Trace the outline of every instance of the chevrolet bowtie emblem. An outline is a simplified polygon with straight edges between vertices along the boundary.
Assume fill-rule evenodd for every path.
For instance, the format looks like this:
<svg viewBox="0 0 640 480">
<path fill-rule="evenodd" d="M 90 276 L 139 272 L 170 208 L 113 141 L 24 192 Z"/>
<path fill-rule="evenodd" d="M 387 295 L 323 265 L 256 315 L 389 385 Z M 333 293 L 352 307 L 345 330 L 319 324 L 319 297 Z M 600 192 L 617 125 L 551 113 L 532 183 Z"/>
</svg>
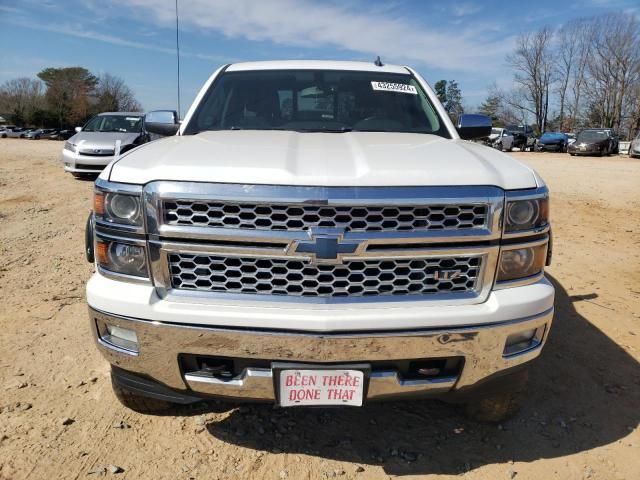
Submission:
<svg viewBox="0 0 640 480">
<path fill-rule="evenodd" d="M 295 253 L 312 254 L 315 260 L 322 262 L 330 262 L 338 260 L 341 254 L 350 254 L 355 252 L 360 244 L 359 242 L 355 242 L 343 241 L 341 233 L 311 233 L 311 240 L 302 240 L 297 243 L 294 251 Z"/>
</svg>

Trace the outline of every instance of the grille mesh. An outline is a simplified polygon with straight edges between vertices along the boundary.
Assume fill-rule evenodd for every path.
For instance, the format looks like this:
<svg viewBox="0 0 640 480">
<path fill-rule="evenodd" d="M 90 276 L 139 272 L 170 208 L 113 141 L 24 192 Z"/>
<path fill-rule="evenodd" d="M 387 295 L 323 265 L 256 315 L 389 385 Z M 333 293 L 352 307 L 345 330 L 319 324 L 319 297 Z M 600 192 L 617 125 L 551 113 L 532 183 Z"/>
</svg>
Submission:
<svg viewBox="0 0 640 480">
<path fill-rule="evenodd" d="M 455 230 L 484 227 L 487 222 L 487 205 L 462 204 L 448 205 L 408 206 L 329 206 L 228 203 L 185 200 L 166 200 L 164 204 L 164 222 L 169 225 L 215 227 L 262 230 L 304 231 L 314 227 L 339 228 L 353 232 L 392 231 Z"/>
<path fill-rule="evenodd" d="M 168 258 L 173 288 L 214 292 L 315 297 L 354 297 L 388 295 L 418 295 L 454 292 L 469 292 L 476 288 L 482 257 L 454 257 L 440 258 L 348 261 L 343 264 L 322 264 L 314 265 L 303 261 L 286 259 L 268 259 L 248 257 L 232 257 L 213 255 L 171 253 Z M 457 277 L 450 280 L 442 279 L 443 270 L 458 272 Z"/>
</svg>

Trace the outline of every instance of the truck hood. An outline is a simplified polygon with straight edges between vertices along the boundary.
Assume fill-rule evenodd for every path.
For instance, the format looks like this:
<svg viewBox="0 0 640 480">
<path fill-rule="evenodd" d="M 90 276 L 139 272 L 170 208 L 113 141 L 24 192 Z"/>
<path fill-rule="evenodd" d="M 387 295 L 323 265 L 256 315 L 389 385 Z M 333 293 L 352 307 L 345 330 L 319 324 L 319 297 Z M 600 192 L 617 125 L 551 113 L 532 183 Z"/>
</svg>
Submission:
<svg viewBox="0 0 640 480">
<path fill-rule="evenodd" d="M 72 136 L 68 141 L 76 146 L 81 144 L 83 149 L 114 149 L 116 140 L 120 140 L 122 146 L 134 143 L 141 133 L 105 132 L 89 132 L 81 131 Z"/>
<path fill-rule="evenodd" d="M 103 173 L 112 181 L 139 184 L 160 180 L 255 184 L 266 184 L 320 186 L 441 186 L 492 185 L 507 189 L 520 189 L 537 187 L 536 175 L 529 167 L 494 149 L 466 141 L 446 139 L 435 135 L 384 132 L 304 133 L 285 131 L 210 131 L 191 136 L 174 136 L 146 144 L 126 154 Z"/>
</svg>

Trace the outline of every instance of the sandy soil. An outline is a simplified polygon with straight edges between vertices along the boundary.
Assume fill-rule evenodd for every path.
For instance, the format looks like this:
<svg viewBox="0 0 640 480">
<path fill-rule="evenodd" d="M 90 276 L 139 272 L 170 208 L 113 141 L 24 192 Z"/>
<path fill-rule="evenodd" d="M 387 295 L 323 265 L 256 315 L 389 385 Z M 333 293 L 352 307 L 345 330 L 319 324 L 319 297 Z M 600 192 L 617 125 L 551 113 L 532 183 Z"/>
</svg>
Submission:
<svg viewBox="0 0 640 480">
<path fill-rule="evenodd" d="M 93 345 L 89 332 L 83 286 L 93 270 L 83 257 L 84 222 L 89 211 L 92 185 L 63 173 L 59 160 L 61 142 L 2 139 L 0 143 L 0 404 L 0 479 L 80 478 L 104 475 L 119 478 L 224 479 L 409 478 L 532 479 L 638 479 L 640 470 L 640 161 L 626 158 L 573 158 L 565 155 L 524 153 L 512 154 L 536 168 L 551 186 L 555 239 L 554 264 L 548 271 L 557 288 L 557 315 L 551 337 L 541 359 L 532 368 L 531 396 L 519 416 L 501 425 L 485 425 L 467 421 L 454 407 L 434 401 L 382 404 L 355 410 L 313 410 L 279 411 L 267 406 L 235 406 L 218 403 L 180 410 L 177 416 L 142 416 L 121 407 L 111 392 L 108 367 Z"/>
</svg>

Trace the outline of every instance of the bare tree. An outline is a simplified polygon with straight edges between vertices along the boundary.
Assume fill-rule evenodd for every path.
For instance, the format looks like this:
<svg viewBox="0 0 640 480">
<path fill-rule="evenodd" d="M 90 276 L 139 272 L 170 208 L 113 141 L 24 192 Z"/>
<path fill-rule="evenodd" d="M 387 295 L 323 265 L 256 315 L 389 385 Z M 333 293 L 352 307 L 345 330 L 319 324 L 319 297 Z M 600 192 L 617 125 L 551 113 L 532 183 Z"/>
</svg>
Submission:
<svg viewBox="0 0 640 480">
<path fill-rule="evenodd" d="M 624 126 L 626 130 L 627 138 L 631 139 L 638 133 L 640 132 L 640 82 L 637 82 L 634 87 L 630 92 L 630 99 L 627 103 L 627 110 L 626 112 Z"/>
<path fill-rule="evenodd" d="M 623 113 L 630 95 L 640 80 L 640 34 L 638 21 L 635 16 L 613 13 L 601 18 L 595 25 L 591 53 L 588 64 L 589 82 L 587 82 L 591 116 L 601 127 L 612 127 L 619 130 L 623 119 Z"/>
<path fill-rule="evenodd" d="M 579 19 L 575 21 L 573 28 L 575 28 L 575 34 L 571 39 L 577 43 L 574 53 L 574 66 L 570 72 L 570 82 L 572 97 L 569 106 L 570 121 L 569 128 L 574 130 L 579 122 L 583 99 L 583 92 L 585 85 L 587 74 L 587 68 L 590 57 L 590 51 L 594 35 L 594 26 L 595 22 L 593 18 L 590 19 Z"/>
<path fill-rule="evenodd" d="M 0 86 L 0 111 L 10 115 L 12 122 L 19 124 L 31 122 L 37 110 L 42 109 L 43 103 L 43 85 L 40 81 L 28 78 L 16 78 L 18 79 L 9 80 Z"/>
<path fill-rule="evenodd" d="M 108 73 L 105 73 L 99 77 L 95 94 L 97 99 L 96 108 L 99 112 L 108 111 L 141 111 L 142 109 L 140 104 L 136 99 L 131 89 L 125 84 L 124 80 Z"/>
<path fill-rule="evenodd" d="M 515 52 L 507 57 L 507 61 L 516 71 L 514 81 L 523 95 L 523 102 L 516 107 L 534 114 L 538 131 L 544 131 L 546 127 L 549 105 L 549 96 L 553 70 L 553 53 L 551 47 L 553 32 L 548 26 L 534 33 L 525 33 L 518 38 Z"/>
<path fill-rule="evenodd" d="M 508 91 L 501 90 L 494 85 L 490 90 L 490 94 L 500 98 L 499 120 L 505 125 L 516 124 L 524 125 L 529 123 L 530 117 L 534 112 L 528 107 L 527 94 L 522 87 L 514 88 Z"/>
<path fill-rule="evenodd" d="M 589 49 L 593 35 L 593 20 L 581 18 L 572 21 L 562 26 L 557 33 L 557 62 L 555 68 L 555 75 L 558 81 L 557 88 L 559 107 L 558 121 L 560 130 L 569 130 L 575 127 L 580 108 L 579 106 L 582 89 L 585 78 L 585 71 L 587 66 Z M 569 111 L 569 119 L 565 121 L 566 111 Z M 569 92 L 573 94 L 572 99 L 568 98 Z"/>
</svg>

